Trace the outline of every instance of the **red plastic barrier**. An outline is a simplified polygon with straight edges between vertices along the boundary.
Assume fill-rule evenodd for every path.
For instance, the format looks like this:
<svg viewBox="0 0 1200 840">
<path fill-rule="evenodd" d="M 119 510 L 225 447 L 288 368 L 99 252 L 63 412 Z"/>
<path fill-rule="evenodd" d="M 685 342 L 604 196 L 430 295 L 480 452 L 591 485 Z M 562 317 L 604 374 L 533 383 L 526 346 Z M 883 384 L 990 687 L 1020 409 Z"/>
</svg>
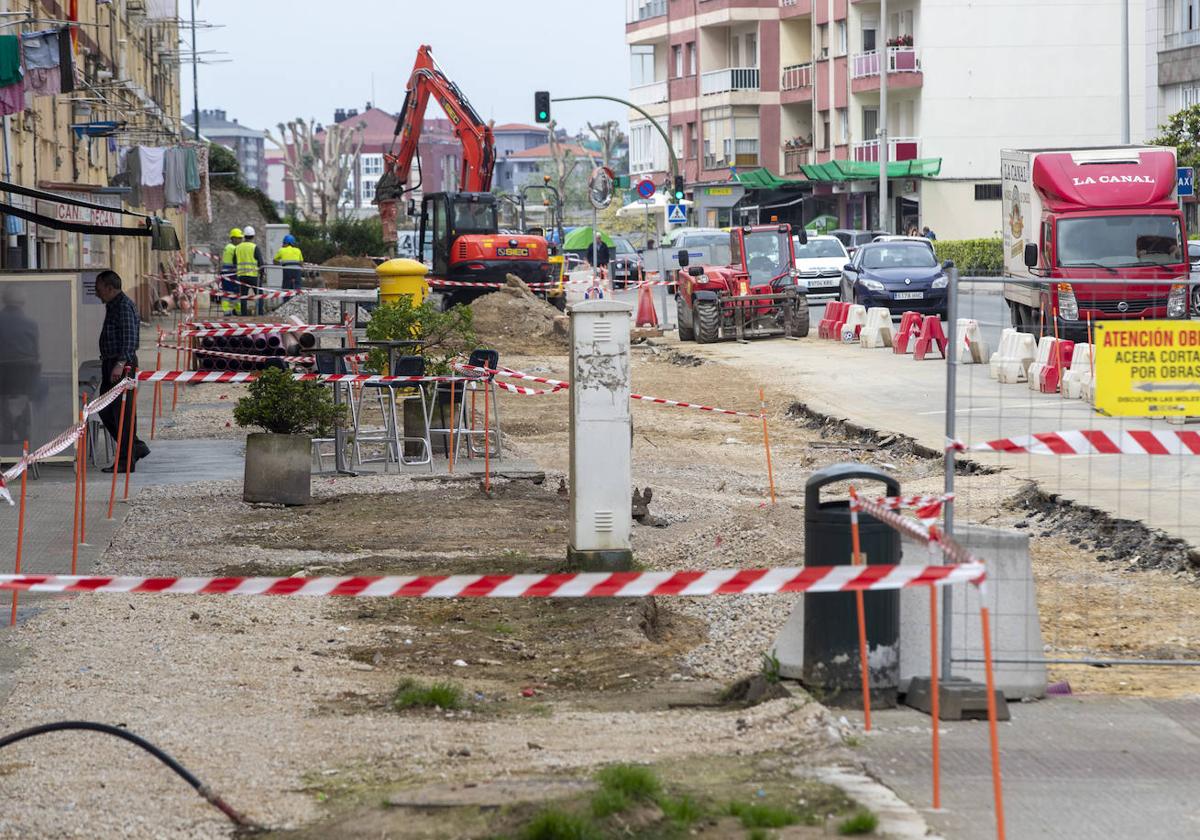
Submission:
<svg viewBox="0 0 1200 840">
<path fill-rule="evenodd" d="M 840 314 L 847 305 L 841 302 L 835 301 L 827 304 L 825 309 L 824 318 L 819 322 L 818 333 L 818 338 L 827 339 L 838 337 L 834 331 L 834 326 L 839 323 L 839 315 L 840 317 L 840 322 L 844 322 L 845 316 Z"/>
<path fill-rule="evenodd" d="M 914 360 L 921 361 L 936 346 L 942 358 L 946 358 L 947 348 L 947 339 L 942 329 L 940 319 L 936 316 L 931 315 L 925 317 L 921 325 L 921 330 L 914 349 Z"/>
<path fill-rule="evenodd" d="M 1060 391 L 1063 371 L 1070 369 L 1075 342 L 1071 341 L 1056 339 L 1054 343 L 1050 360 L 1043 370 L 1039 383 L 1039 392 L 1052 394 Z"/>
<path fill-rule="evenodd" d="M 894 340 L 893 349 L 895 354 L 907 354 L 909 344 L 915 330 L 921 322 L 921 317 L 919 313 L 912 311 L 903 313 L 899 327 Z"/>
</svg>

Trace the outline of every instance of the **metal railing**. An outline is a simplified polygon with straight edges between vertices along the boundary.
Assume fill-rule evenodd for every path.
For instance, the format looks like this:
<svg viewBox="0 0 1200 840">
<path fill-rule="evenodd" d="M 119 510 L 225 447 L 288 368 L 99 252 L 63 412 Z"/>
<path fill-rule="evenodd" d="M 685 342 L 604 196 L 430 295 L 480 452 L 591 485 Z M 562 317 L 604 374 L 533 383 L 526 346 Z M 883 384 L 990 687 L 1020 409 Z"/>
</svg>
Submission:
<svg viewBox="0 0 1200 840">
<path fill-rule="evenodd" d="M 1162 49 L 1167 50 L 1175 49 L 1192 46 L 1200 44 L 1200 29 L 1194 29 L 1175 33 L 1171 33 L 1164 36 Z"/>
<path fill-rule="evenodd" d="M 891 162 L 916 159 L 919 155 L 919 137 L 894 137 L 888 139 L 888 158 Z M 879 140 L 872 140 L 852 144 L 852 160 L 862 162 L 877 162 L 879 158 Z"/>
<path fill-rule="evenodd" d="M 784 174 L 794 175 L 803 174 L 802 166 L 812 163 L 812 146 L 805 146 L 801 147 L 784 147 Z"/>
<path fill-rule="evenodd" d="M 627 11 L 627 23 L 634 23 L 653 18 L 667 15 L 667 0 L 629 0 Z"/>
<path fill-rule="evenodd" d="M 630 89 L 629 98 L 634 104 L 643 106 L 647 105 L 663 103 L 668 101 L 668 82 L 663 80 L 637 86 Z"/>
<path fill-rule="evenodd" d="M 806 63 L 787 66 L 783 68 L 781 80 L 781 90 L 793 90 L 812 86 L 812 68 L 811 63 Z"/>
<path fill-rule="evenodd" d="M 911 47 L 887 47 L 888 73 L 921 72 L 920 61 L 915 48 Z M 851 78 L 860 78 L 879 75 L 880 69 L 880 53 L 877 49 L 868 52 L 853 54 L 851 64 Z"/>
<path fill-rule="evenodd" d="M 755 90 L 759 88 L 759 69 L 755 67 L 744 67 L 740 68 L 727 68 L 701 73 L 701 93 L 706 95 L 738 90 Z"/>
</svg>

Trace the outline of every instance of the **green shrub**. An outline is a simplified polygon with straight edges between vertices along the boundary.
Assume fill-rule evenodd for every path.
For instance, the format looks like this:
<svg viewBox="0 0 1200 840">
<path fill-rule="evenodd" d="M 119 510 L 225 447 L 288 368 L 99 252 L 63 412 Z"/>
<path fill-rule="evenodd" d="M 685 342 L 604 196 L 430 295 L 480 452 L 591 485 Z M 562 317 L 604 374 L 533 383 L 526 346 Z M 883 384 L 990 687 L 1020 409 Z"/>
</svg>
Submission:
<svg viewBox="0 0 1200 840">
<path fill-rule="evenodd" d="M 294 435 L 304 434 L 320 437 L 328 437 L 334 428 L 346 423 L 346 406 L 335 406 L 329 389 L 321 382 L 296 380 L 289 372 L 276 368 L 269 368 L 260 372 L 255 380 L 250 383 L 247 396 L 240 399 L 234 409 L 234 418 L 238 425 L 258 427 L 269 433 Z"/>
<path fill-rule="evenodd" d="M 761 803 L 748 804 L 739 802 L 732 802 L 729 807 L 729 813 L 741 820 L 743 826 L 747 828 L 777 828 L 795 824 L 798 820 L 797 815 L 787 808 Z"/>
<path fill-rule="evenodd" d="M 591 807 L 592 815 L 598 819 L 603 819 L 613 814 L 620 813 L 628 809 L 631 803 L 628 797 L 622 792 L 618 790 L 602 789 L 594 794 L 591 801 Z"/>
<path fill-rule="evenodd" d="M 427 372 L 431 375 L 445 375 L 451 373 L 450 364 L 455 357 L 476 348 L 476 337 L 473 325 L 473 314 L 469 307 L 459 305 L 442 312 L 429 300 L 416 307 L 409 296 L 401 296 L 395 301 L 383 303 L 375 309 L 366 327 L 367 338 L 371 340 L 420 340 L 419 352 L 427 359 Z M 383 371 L 386 367 L 386 353 L 381 349 L 374 349 L 369 355 L 367 365 L 370 370 Z"/>
<path fill-rule="evenodd" d="M 232 173 L 211 177 L 211 189 L 228 191 L 240 196 L 252 199 L 268 223 L 278 223 L 280 218 L 275 205 L 267 195 L 255 187 L 248 185 L 243 178 L 240 165 L 232 151 L 217 143 L 209 143 L 209 172 Z M 203 132 L 203 120 L 200 126 Z"/>
<path fill-rule="evenodd" d="M 647 767 L 625 764 L 617 764 L 602 769 L 595 774 L 596 781 L 600 784 L 602 790 L 621 794 L 631 800 L 642 801 L 654 799 L 661 793 L 661 783 L 653 770 Z"/>
<path fill-rule="evenodd" d="M 456 710 L 463 706 L 462 689 L 453 683 L 440 682 L 425 686 L 410 678 L 405 678 L 399 683 L 392 697 L 392 707 L 397 711 L 415 708 L 436 708 L 446 710 Z"/>
<path fill-rule="evenodd" d="M 938 261 L 953 260 L 961 276 L 999 276 L 1003 270 L 1003 251 L 1002 240 L 997 237 L 965 240 L 938 240 L 933 243 Z"/>
<path fill-rule="evenodd" d="M 677 798 L 661 797 L 658 802 L 660 808 L 668 819 L 681 826 L 688 826 L 700 820 L 704 814 L 703 806 L 690 796 L 684 795 Z"/>
<path fill-rule="evenodd" d="M 297 238 L 297 243 L 308 262 L 323 263 L 335 256 L 385 257 L 394 254 L 394 247 L 384 242 L 382 224 L 377 216 L 360 219 L 336 219 L 323 226 L 318 221 L 301 219 L 292 215 L 287 218 L 291 233 Z"/>
<path fill-rule="evenodd" d="M 878 826 L 878 818 L 872 813 L 864 809 L 860 809 L 839 824 L 838 831 L 839 835 L 858 835 L 874 833 Z"/>
<path fill-rule="evenodd" d="M 524 829 L 521 836 L 524 840 L 600 840 L 602 835 L 598 828 L 588 819 L 556 809 L 547 809 L 536 815 Z"/>
</svg>

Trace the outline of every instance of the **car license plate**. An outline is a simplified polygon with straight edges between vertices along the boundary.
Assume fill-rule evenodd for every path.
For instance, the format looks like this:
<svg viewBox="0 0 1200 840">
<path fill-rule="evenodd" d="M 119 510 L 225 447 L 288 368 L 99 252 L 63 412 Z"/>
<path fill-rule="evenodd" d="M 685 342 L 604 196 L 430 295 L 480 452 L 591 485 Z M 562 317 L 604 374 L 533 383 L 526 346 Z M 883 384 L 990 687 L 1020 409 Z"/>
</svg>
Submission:
<svg viewBox="0 0 1200 840">
<path fill-rule="evenodd" d="M 807 280 L 807 285 L 810 287 L 827 287 L 839 285 L 839 278 L 811 278 Z"/>
<path fill-rule="evenodd" d="M 896 292 L 894 295 L 895 299 L 899 300 L 918 299 L 923 299 L 923 292 L 918 291 L 914 292 Z"/>
<path fill-rule="evenodd" d="M 497 251 L 497 255 L 503 257 L 527 257 L 529 254 L 529 248 L 499 248 Z"/>
</svg>

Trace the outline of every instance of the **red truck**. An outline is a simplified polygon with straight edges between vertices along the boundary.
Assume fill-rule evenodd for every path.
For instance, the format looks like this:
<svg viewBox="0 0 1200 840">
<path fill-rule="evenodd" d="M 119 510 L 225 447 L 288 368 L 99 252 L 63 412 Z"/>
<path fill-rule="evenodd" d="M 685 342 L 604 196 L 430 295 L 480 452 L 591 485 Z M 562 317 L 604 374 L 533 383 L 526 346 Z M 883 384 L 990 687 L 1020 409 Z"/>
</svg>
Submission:
<svg viewBox="0 0 1200 840">
<path fill-rule="evenodd" d="M 1019 150 L 1002 151 L 1004 293 L 1014 326 L 1024 332 L 1054 334 L 1055 325 L 1061 338 L 1088 341 L 1088 321 L 1188 317 L 1188 265 L 1184 220 L 1176 200 L 1176 155 L 1173 148 L 1122 146 L 1102 148 Z"/>
</svg>

